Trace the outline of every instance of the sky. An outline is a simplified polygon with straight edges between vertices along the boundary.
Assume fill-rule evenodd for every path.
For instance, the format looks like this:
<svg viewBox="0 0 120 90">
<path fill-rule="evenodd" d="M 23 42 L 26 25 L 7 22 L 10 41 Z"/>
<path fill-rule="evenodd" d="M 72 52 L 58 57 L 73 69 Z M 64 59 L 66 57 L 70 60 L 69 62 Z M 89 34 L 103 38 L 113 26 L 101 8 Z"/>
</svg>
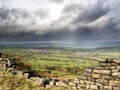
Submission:
<svg viewBox="0 0 120 90">
<path fill-rule="evenodd" d="M 23 41 L 64 41 L 67 43 L 78 43 L 91 42 L 112 41 L 120 40 L 120 0 L 0 0 L 0 42 L 6 41 L 4 42 Z"/>
</svg>

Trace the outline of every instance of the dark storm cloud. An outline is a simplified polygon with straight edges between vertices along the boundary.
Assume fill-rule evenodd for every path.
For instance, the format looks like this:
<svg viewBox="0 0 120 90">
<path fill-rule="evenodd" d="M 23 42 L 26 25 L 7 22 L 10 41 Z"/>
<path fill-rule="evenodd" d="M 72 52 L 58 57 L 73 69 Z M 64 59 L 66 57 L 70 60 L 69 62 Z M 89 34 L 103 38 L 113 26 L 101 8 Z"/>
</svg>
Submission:
<svg viewBox="0 0 120 90">
<path fill-rule="evenodd" d="M 76 18 L 75 22 L 91 22 L 96 20 L 105 15 L 109 12 L 109 8 L 99 6 L 99 5 L 100 4 L 96 5 L 93 7 L 89 9 L 85 9 L 83 13 L 78 15 L 78 17 Z"/>
<path fill-rule="evenodd" d="M 1 7 L 0 10 L 0 36 L 7 36 L 5 35 L 12 36 L 17 36 L 22 33 L 22 34 L 25 33 L 37 32 L 40 28 L 38 24 L 36 23 L 40 20 L 43 20 L 48 17 L 49 17 L 48 11 L 44 11 L 47 9 L 40 9 L 36 11 L 32 12 L 28 12 L 27 10 L 23 9 L 18 9 L 12 8 L 14 9 L 8 9 Z M 37 28 L 38 26 L 39 28 Z"/>
<path fill-rule="evenodd" d="M 105 3 L 101 1 L 101 2 L 99 1 L 95 4 L 91 6 L 92 5 L 84 6 L 80 5 L 82 4 L 72 4 L 67 6 L 63 9 L 63 13 L 61 19 L 57 22 L 67 22 L 69 27 L 67 28 L 69 29 L 73 28 L 73 31 L 70 33 L 73 33 L 74 32 L 76 36 L 73 36 L 73 38 L 75 38 L 79 41 L 81 40 L 79 39 L 86 40 L 105 40 L 120 39 L 120 29 L 116 27 L 120 26 L 120 19 L 118 15 L 120 8 L 119 6 L 115 6 L 115 9 L 111 8 L 111 7 L 107 2 Z M 56 22 L 55 25 L 57 24 Z"/>
<path fill-rule="evenodd" d="M 6 39 L 13 38 L 17 37 L 17 39 L 24 40 L 69 40 L 77 42 L 86 41 L 93 41 L 106 40 L 110 40 L 115 39 L 120 40 L 120 16 L 119 18 L 120 10 L 120 5 L 118 4 L 107 4 L 110 2 L 103 2 L 103 0 L 97 0 L 99 1 L 94 4 L 90 5 L 86 5 L 86 6 L 80 3 L 74 4 L 68 4 L 64 7 L 62 11 L 61 16 L 58 20 L 51 21 L 49 25 L 49 23 L 47 23 L 42 26 L 39 24 L 37 23 L 39 22 L 43 23 L 44 19 L 49 17 L 49 14 L 47 10 L 45 9 L 40 9 L 34 12 L 28 12 L 27 10 L 21 9 L 8 9 L 1 7 L 0 10 L 0 38 L 5 38 L 6 36 Z M 61 2 L 65 0 L 49 0 L 52 2 L 63 3 Z"/>
<path fill-rule="evenodd" d="M 32 12 L 29 12 L 24 9 L 6 9 L 1 7 L 0 10 L 0 18 L 3 19 L 12 18 L 10 16 L 17 18 L 32 18 L 31 14 L 32 15 L 35 15 L 36 16 L 44 19 L 45 18 L 49 16 L 48 12 L 50 12 L 48 10 L 44 9 L 40 9 L 36 11 L 31 13 Z"/>
<path fill-rule="evenodd" d="M 51 0 L 48 2 L 53 2 L 59 4 L 63 3 L 65 1 L 63 0 Z"/>
<path fill-rule="evenodd" d="M 100 3 L 98 2 L 94 5 L 89 5 L 86 7 L 81 4 L 71 4 L 65 7 L 64 7 L 63 11 L 63 15 L 68 17 L 69 15 L 70 17 L 73 16 L 75 13 L 76 15 L 76 16 L 74 20 L 76 22 L 91 22 L 96 20 L 105 15 L 109 12 L 110 8 L 109 6 L 104 6 L 104 3 Z"/>
<path fill-rule="evenodd" d="M 0 8 L 0 18 L 3 19 L 7 19 L 9 12 L 9 10 L 8 9 Z"/>
<path fill-rule="evenodd" d="M 0 17 L 1 19 L 5 19 L 12 18 L 9 16 L 12 16 L 18 18 L 25 18 L 29 17 L 29 14 L 26 10 L 22 9 L 13 9 L 9 10 L 11 9 L 6 9 L 1 7 L 0 10 Z"/>
</svg>

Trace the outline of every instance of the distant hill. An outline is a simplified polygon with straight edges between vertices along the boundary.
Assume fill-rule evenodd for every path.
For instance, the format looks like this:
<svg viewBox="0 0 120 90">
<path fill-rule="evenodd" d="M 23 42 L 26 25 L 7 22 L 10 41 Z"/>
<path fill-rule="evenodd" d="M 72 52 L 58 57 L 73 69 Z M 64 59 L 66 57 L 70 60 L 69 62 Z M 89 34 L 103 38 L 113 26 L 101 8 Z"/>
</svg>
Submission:
<svg viewBox="0 0 120 90">
<path fill-rule="evenodd" d="M 16 47 L 31 48 L 39 48 L 44 49 L 42 48 L 47 49 L 66 49 L 64 50 L 68 49 L 66 50 L 73 49 L 78 49 L 76 50 L 81 49 L 88 49 L 99 48 L 97 49 L 101 48 L 99 49 L 104 49 L 108 47 L 109 50 L 111 47 L 115 47 L 118 46 L 119 48 L 120 44 L 120 41 L 118 40 L 119 41 L 115 41 L 101 42 L 92 42 L 94 41 L 90 42 L 84 42 L 74 43 L 74 42 L 70 44 L 66 42 L 61 42 L 63 41 L 59 42 L 61 41 L 41 41 L 35 42 L 31 41 L 25 42 L 0 42 L 0 46 L 5 47 Z"/>
</svg>

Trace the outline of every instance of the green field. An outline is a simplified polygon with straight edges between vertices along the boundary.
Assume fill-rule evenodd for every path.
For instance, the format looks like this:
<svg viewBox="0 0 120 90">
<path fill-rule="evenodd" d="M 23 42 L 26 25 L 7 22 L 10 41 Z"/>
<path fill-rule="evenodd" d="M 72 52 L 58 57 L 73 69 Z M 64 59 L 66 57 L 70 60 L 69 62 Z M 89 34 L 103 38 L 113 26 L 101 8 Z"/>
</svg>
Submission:
<svg viewBox="0 0 120 90">
<path fill-rule="evenodd" d="M 13 57 L 18 57 L 24 61 L 24 63 L 29 64 L 32 68 L 32 70 L 36 70 L 36 71 L 40 72 L 40 75 L 51 77 L 56 77 L 62 79 L 70 78 L 74 78 L 78 77 L 83 74 L 82 73 L 85 67 L 93 66 L 98 64 L 98 59 L 101 58 L 120 58 L 120 47 L 103 48 L 95 49 L 86 49 L 66 47 L 47 47 L 31 48 L 11 47 L 2 47 L 0 48 L 0 52 L 1 52 L 12 55 L 10 56 Z"/>
</svg>

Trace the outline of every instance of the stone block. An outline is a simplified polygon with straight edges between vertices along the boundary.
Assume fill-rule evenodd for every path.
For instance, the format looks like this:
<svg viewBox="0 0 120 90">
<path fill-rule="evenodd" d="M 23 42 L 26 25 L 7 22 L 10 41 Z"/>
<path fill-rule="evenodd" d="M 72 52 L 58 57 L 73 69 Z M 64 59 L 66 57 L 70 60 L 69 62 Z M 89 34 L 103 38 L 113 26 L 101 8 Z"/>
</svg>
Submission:
<svg viewBox="0 0 120 90">
<path fill-rule="evenodd" d="M 100 70 L 101 75 L 102 74 L 111 75 L 111 70 Z"/>
<path fill-rule="evenodd" d="M 89 79 L 85 76 L 80 77 L 81 80 L 85 80 Z"/>
<path fill-rule="evenodd" d="M 98 86 L 96 85 L 90 85 L 90 90 L 98 90 Z"/>
<path fill-rule="evenodd" d="M 95 67 L 94 68 L 94 69 L 98 69 L 99 70 L 103 69 L 104 71 L 105 67 L 100 67 L 99 65 Z"/>
<path fill-rule="evenodd" d="M 107 67 L 109 65 L 106 63 L 99 63 L 99 66 L 102 67 Z"/>
<path fill-rule="evenodd" d="M 104 86 L 104 90 L 112 90 L 112 86 Z"/>
<path fill-rule="evenodd" d="M 115 67 L 120 70 L 120 65 L 118 66 Z"/>
<path fill-rule="evenodd" d="M 113 89 L 111 90 L 120 90 L 120 87 L 113 87 Z"/>
<path fill-rule="evenodd" d="M 108 85 L 108 81 L 103 79 L 96 79 L 96 83 L 99 83 L 103 85 Z"/>
<path fill-rule="evenodd" d="M 109 83 L 110 86 L 120 87 L 120 81 L 115 81 L 111 80 Z"/>
<path fill-rule="evenodd" d="M 92 78 L 98 79 L 102 77 L 101 76 L 100 74 L 92 74 Z"/>
<path fill-rule="evenodd" d="M 3 59 L 1 58 L 0 58 L 1 61 Z"/>
<path fill-rule="evenodd" d="M 114 59 L 113 62 L 117 64 L 120 64 L 120 60 Z"/>
<path fill-rule="evenodd" d="M 110 75 L 102 75 L 102 79 L 109 80 L 111 80 L 112 79 Z"/>
<path fill-rule="evenodd" d="M 95 69 L 94 68 L 93 73 L 100 74 L 101 74 L 101 70 Z"/>
<path fill-rule="evenodd" d="M 90 77 L 91 75 L 91 73 L 84 72 L 83 75 L 83 76 Z"/>
<path fill-rule="evenodd" d="M 95 82 L 96 80 L 96 79 L 89 77 L 88 76 L 88 81 Z"/>
<path fill-rule="evenodd" d="M 26 79 L 30 78 L 29 77 L 29 73 L 25 73 L 23 74 Z"/>
<path fill-rule="evenodd" d="M 101 63 L 105 63 L 106 61 L 105 57 L 104 59 L 100 59 L 98 60 L 100 64 Z"/>
<path fill-rule="evenodd" d="M 94 85 L 95 83 L 96 82 L 86 81 L 84 82 L 88 85 Z"/>
<path fill-rule="evenodd" d="M 117 73 L 112 73 L 112 76 L 117 77 L 119 78 L 120 76 L 120 72 L 115 72 Z"/>
<path fill-rule="evenodd" d="M 86 71 L 84 72 L 91 73 L 92 73 L 93 70 L 88 68 L 84 70 Z"/>
<path fill-rule="evenodd" d="M 85 83 L 84 85 L 79 84 L 78 87 L 82 88 L 86 88 L 86 87 Z"/>
<path fill-rule="evenodd" d="M 116 66 L 110 66 L 109 69 L 116 69 Z"/>
<path fill-rule="evenodd" d="M 116 73 L 119 72 L 119 69 L 112 69 L 112 73 Z"/>
<path fill-rule="evenodd" d="M 85 80 L 80 80 L 80 84 L 85 84 Z"/>
</svg>

